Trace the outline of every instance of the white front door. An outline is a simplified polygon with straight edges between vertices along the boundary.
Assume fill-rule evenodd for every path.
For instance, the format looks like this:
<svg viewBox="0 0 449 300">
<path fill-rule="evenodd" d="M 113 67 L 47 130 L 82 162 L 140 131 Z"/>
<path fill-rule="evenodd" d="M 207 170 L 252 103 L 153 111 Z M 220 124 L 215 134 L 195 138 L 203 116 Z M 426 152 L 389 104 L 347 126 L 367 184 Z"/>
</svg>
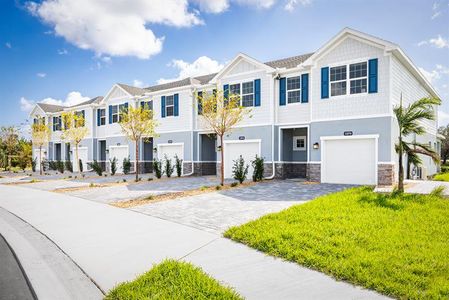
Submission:
<svg viewBox="0 0 449 300">
<path fill-rule="evenodd" d="M 373 185 L 377 184 L 377 135 L 372 136 L 331 137 L 322 138 L 322 146 L 321 159 L 322 163 L 321 170 L 321 181 L 325 183 L 354 184 L 369 185 Z"/>
<path fill-rule="evenodd" d="M 81 160 L 82 162 L 82 169 L 84 171 L 82 172 L 87 171 L 88 153 L 88 148 L 86 147 L 78 147 L 78 160 Z M 73 170 L 74 172 L 78 172 L 79 170 L 79 161 L 75 161 L 76 159 L 76 149 L 77 148 L 73 147 L 72 160 Z"/>
<path fill-rule="evenodd" d="M 121 145 L 119 146 L 109 146 L 109 157 L 111 160 L 116 157 L 117 161 L 117 173 L 123 173 L 123 160 L 128 158 L 129 156 L 129 149 L 128 145 Z"/>
<path fill-rule="evenodd" d="M 261 148 L 261 144 L 260 140 L 246 140 L 242 141 L 238 140 L 224 140 L 224 168 L 225 178 L 233 178 L 233 169 L 234 161 L 237 160 L 241 155 L 245 162 L 245 164 L 249 166 L 247 178 L 251 178 L 253 173 L 253 168 L 251 163 L 255 158 L 256 154 L 260 157 Z"/>
</svg>

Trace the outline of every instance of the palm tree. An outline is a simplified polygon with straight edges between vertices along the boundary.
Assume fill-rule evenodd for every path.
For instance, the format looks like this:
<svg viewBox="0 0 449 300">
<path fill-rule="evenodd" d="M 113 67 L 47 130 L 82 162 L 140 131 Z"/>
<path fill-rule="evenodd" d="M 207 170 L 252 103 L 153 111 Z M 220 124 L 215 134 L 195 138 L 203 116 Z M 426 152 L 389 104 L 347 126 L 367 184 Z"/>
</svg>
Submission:
<svg viewBox="0 0 449 300">
<path fill-rule="evenodd" d="M 409 134 L 422 135 L 426 132 L 424 127 L 422 126 L 421 121 L 428 120 L 435 120 L 436 116 L 433 105 L 441 105 L 441 100 L 437 98 L 426 97 L 418 100 L 410 104 L 406 107 L 403 107 L 402 102 L 402 93 L 401 95 L 400 106 L 395 106 L 393 110 L 398 122 L 399 130 L 398 144 L 395 144 L 395 149 L 399 157 L 398 192 L 404 192 L 404 178 L 403 155 L 406 154 L 409 162 L 415 165 L 420 165 L 422 161 L 419 154 L 432 157 L 433 161 L 438 164 L 439 160 L 439 156 L 429 145 L 418 143 L 414 139 L 411 143 L 404 140 Z"/>
</svg>

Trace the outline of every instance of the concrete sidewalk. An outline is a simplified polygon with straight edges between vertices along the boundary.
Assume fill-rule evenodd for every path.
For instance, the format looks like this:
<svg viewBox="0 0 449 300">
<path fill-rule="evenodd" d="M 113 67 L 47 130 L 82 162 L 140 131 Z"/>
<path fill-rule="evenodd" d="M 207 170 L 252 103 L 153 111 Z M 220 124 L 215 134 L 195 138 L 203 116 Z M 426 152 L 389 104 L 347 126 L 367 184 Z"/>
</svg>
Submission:
<svg viewBox="0 0 449 300">
<path fill-rule="evenodd" d="M 248 299 L 379 299 L 384 297 L 378 294 L 343 282 L 339 282 L 326 275 L 269 256 L 211 233 L 169 221 L 131 211 L 110 206 L 65 195 L 36 190 L 32 192 L 28 189 L 17 186 L 0 186 L 0 206 L 22 218 L 49 237 L 83 269 L 103 290 L 107 291 L 122 281 L 131 280 L 165 258 L 184 259 L 193 263 L 218 280 L 235 288 L 240 294 Z"/>
</svg>

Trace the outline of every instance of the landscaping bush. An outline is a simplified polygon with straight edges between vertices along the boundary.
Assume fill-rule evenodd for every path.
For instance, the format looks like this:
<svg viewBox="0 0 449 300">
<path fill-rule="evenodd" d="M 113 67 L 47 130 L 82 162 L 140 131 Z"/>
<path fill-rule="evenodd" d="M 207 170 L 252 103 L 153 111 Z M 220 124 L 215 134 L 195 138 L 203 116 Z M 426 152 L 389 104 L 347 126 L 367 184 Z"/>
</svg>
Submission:
<svg viewBox="0 0 449 300">
<path fill-rule="evenodd" d="M 176 172 L 178 177 L 181 177 L 182 173 L 182 170 L 183 160 L 181 159 L 176 155 L 175 156 L 175 162 Z"/>
<path fill-rule="evenodd" d="M 45 159 L 43 160 L 42 161 L 42 170 L 45 172 L 49 170 L 49 161 Z"/>
<path fill-rule="evenodd" d="M 162 170 L 162 162 L 160 160 L 156 159 L 153 162 L 153 167 L 156 177 L 156 178 L 160 179 L 162 176 L 163 171 Z"/>
<path fill-rule="evenodd" d="M 22 171 L 26 171 L 25 170 L 28 165 L 28 160 L 24 158 L 22 160 L 21 158 L 18 162 L 18 165 Z"/>
<path fill-rule="evenodd" d="M 93 160 L 95 161 L 88 163 L 88 166 L 94 170 L 97 174 L 97 175 L 102 176 L 102 172 L 103 172 L 102 168 L 100 164 L 97 160 Z"/>
<path fill-rule="evenodd" d="M 111 160 L 110 158 L 109 162 L 110 160 L 110 169 L 111 175 L 115 175 L 115 174 L 117 170 L 117 158 L 115 157 Z"/>
<path fill-rule="evenodd" d="M 170 178 L 172 174 L 174 171 L 174 165 L 173 167 L 172 162 L 165 154 L 165 162 L 164 167 L 166 176 Z"/>
<path fill-rule="evenodd" d="M 65 169 L 71 172 L 72 174 L 73 172 L 73 165 L 71 161 L 65 161 Z"/>
<path fill-rule="evenodd" d="M 79 164 L 79 172 L 83 172 L 83 163 L 81 159 L 80 158 L 78 162 Z"/>
<path fill-rule="evenodd" d="M 238 180 L 240 184 L 244 182 L 247 176 L 249 166 L 244 164 L 246 163 L 241 155 L 240 156 L 237 160 L 234 161 L 233 170 L 233 178 L 236 180 Z"/>
<path fill-rule="evenodd" d="M 255 159 L 252 162 L 253 169 L 253 173 L 252 177 L 254 182 L 261 181 L 263 180 L 264 166 L 264 160 L 263 158 L 256 155 Z"/>
<path fill-rule="evenodd" d="M 36 172 L 37 160 L 37 158 L 33 158 L 31 163 L 32 171 L 32 172 Z"/>
<path fill-rule="evenodd" d="M 130 157 L 126 158 L 124 158 L 123 161 L 123 173 L 125 174 L 129 174 L 131 168 L 131 164 Z"/>
<path fill-rule="evenodd" d="M 50 160 L 52 161 L 48 161 L 48 166 L 49 170 L 53 170 L 56 171 L 57 169 L 57 165 L 56 161 Z"/>
<path fill-rule="evenodd" d="M 58 161 L 56 162 L 57 168 L 57 169 L 60 173 L 64 173 L 65 169 L 65 166 L 63 161 Z"/>
<path fill-rule="evenodd" d="M 234 183 L 231 183 L 231 187 L 235 187 L 240 183 L 236 182 L 232 182 Z"/>
</svg>

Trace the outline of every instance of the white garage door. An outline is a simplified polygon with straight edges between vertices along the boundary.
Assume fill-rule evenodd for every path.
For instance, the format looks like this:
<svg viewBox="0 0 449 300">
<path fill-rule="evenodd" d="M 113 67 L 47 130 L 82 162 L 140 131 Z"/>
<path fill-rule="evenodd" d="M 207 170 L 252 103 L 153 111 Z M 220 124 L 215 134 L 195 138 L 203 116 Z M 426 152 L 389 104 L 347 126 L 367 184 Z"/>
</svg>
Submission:
<svg viewBox="0 0 449 300">
<path fill-rule="evenodd" d="M 164 164 L 166 156 L 169 159 L 171 159 L 172 165 L 175 165 L 175 156 L 177 155 L 179 159 L 184 159 L 184 144 L 182 143 L 174 143 L 170 144 L 159 144 L 158 147 L 157 156 L 158 154 L 158 159 L 161 160 Z"/>
<path fill-rule="evenodd" d="M 83 167 L 83 171 L 87 171 L 88 153 L 88 148 L 86 147 L 78 147 L 78 159 L 81 159 L 82 161 Z M 76 156 L 75 152 L 76 150 L 74 146 L 73 149 L 72 160 L 73 170 L 74 172 L 78 172 L 79 164 L 78 162 L 75 162 L 75 156 Z"/>
<path fill-rule="evenodd" d="M 33 152 L 34 156 L 33 156 L 36 162 L 36 171 L 39 172 L 40 172 L 40 160 L 41 158 L 43 162 L 46 158 L 45 149 L 42 149 L 41 152 L 41 157 L 39 153 L 40 152 L 39 148 L 35 148 Z"/>
<path fill-rule="evenodd" d="M 356 184 L 376 185 L 377 181 L 377 136 L 350 136 L 352 137 L 338 138 L 329 137 L 327 138 L 322 138 L 322 160 L 321 181 L 327 183 Z"/>
<path fill-rule="evenodd" d="M 129 149 L 128 145 L 121 145 L 119 146 L 109 146 L 109 157 L 111 160 L 116 157 L 117 161 L 117 173 L 123 173 L 123 161 L 124 159 L 129 157 Z"/>
<path fill-rule="evenodd" d="M 252 178 L 253 168 L 250 162 L 254 160 L 256 155 L 260 156 L 260 140 L 246 140 L 244 141 L 234 140 L 231 141 L 224 141 L 224 151 L 225 161 L 224 166 L 225 170 L 225 178 L 233 178 L 232 170 L 233 168 L 234 162 L 241 155 L 245 161 L 245 164 L 249 165 L 248 173 L 247 178 Z"/>
</svg>

